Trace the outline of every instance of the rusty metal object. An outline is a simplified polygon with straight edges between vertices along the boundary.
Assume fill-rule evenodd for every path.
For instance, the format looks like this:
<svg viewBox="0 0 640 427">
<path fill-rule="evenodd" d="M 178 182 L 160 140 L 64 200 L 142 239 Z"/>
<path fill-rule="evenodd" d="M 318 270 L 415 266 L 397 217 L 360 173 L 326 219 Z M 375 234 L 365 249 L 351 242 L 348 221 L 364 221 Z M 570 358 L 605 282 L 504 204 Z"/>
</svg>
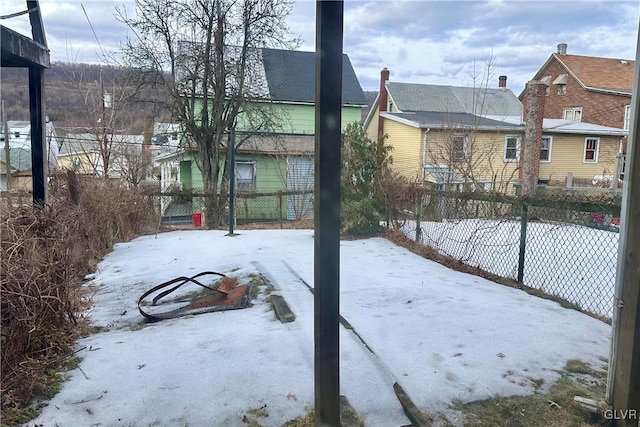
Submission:
<svg viewBox="0 0 640 427">
<path fill-rule="evenodd" d="M 144 293 L 138 300 L 138 310 L 148 321 L 156 321 L 188 315 L 227 310 L 245 308 L 250 306 L 250 291 L 251 285 L 241 285 L 237 286 L 234 280 L 221 273 L 210 271 L 205 271 L 191 277 L 181 276 L 157 285 Z M 192 283 L 212 291 L 214 294 L 197 297 L 190 300 L 184 306 L 164 312 L 150 313 L 143 308 L 143 301 L 148 297 L 165 288 L 171 287 L 159 293 L 152 299 L 152 306 L 156 306 L 161 299 L 188 283 Z M 212 275 L 222 277 L 222 282 L 218 288 L 214 288 L 201 283 L 197 278 Z"/>
</svg>

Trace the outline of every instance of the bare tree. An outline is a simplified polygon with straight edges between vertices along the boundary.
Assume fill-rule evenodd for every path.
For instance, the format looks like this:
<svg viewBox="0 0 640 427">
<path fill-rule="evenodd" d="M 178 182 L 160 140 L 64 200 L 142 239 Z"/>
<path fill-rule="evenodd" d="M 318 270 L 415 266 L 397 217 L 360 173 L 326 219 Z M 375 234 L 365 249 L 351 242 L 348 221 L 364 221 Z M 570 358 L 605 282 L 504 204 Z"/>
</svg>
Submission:
<svg viewBox="0 0 640 427">
<path fill-rule="evenodd" d="M 126 154 L 130 158 L 135 148 L 125 135 L 140 126 L 132 120 L 130 112 L 138 101 L 141 87 L 139 79 L 132 70 L 121 67 L 105 65 L 98 68 L 85 64 L 71 64 L 65 67 L 65 71 L 74 88 L 68 95 L 77 99 L 80 120 L 76 120 L 73 127 L 68 128 L 66 140 L 78 155 L 79 164 L 73 166 L 85 173 L 91 173 L 106 179 L 117 175 L 121 172 L 116 170 L 121 161 L 117 156 Z M 137 147 L 140 154 L 141 147 Z"/>
<path fill-rule="evenodd" d="M 506 192 L 510 190 L 513 179 L 517 177 L 518 165 L 516 161 L 510 162 L 506 161 L 503 155 L 505 147 L 505 136 L 512 133 L 517 142 L 521 140 L 521 132 L 507 132 L 503 130 L 490 130 L 483 122 L 490 111 L 495 112 L 497 106 L 492 104 L 496 102 L 490 94 L 490 83 L 494 74 L 494 60 L 491 56 L 486 62 L 484 68 L 475 70 L 471 77 L 472 85 L 466 93 L 469 98 L 462 100 L 471 110 L 472 115 L 460 120 L 460 116 L 454 112 L 443 114 L 442 129 L 428 133 L 427 151 L 426 156 L 432 166 L 440 168 L 438 174 L 442 184 L 447 190 L 456 185 L 462 185 L 468 189 L 479 191 Z M 490 118 L 503 121 L 507 116 Z M 471 116 L 471 122 L 467 121 Z M 519 145 L 513 149 L 519 149 Z"/>
<path fill-rule="evenodd" d="M 117 17 L 134 31 L 136 39 L 125 42 L 124 50 L 129 62 L 154 77 L 153 83 L 165 85 L 168 95 L 164 102 L 198 149 L 197 163 L 203 175 L 204 190 L 207 195 L 205 206 L 208 227 L 215 227 L 221 224 L 226 199 L 221 188 L 220 166 L 221 152 L 237 148 L 229 146 L 229 132 L 239 127 L 245 130 L 263 130 L 274 126 L 271 122 L 277 118 L 271 109 L 255 102 L 268 103 L 268 95 L 260 69 L 259 47 L 294 47 L 299 41 L 290 37 L 285 19 L 292 8 L 288 0 L 187 0 L 180 2 L 169 0 L 138 0 L 135 17 L 129 16 L 124 8 L 117 8 Z"/>
</svg>

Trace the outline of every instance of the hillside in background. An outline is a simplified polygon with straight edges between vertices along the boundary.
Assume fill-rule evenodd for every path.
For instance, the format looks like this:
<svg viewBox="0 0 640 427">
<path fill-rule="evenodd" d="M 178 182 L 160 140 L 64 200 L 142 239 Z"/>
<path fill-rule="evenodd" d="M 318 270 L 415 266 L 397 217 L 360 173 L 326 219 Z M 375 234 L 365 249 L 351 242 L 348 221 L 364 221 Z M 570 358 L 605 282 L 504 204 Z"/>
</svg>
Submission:
<svg viewBox="0 0 640 427">
<path fill-rule="evenodd" d="M 58 133 L 76 132 L 100 126 L 103 117 L 101 93 L 103 88 L 108 95 L 104 115 L 113 128 L 124 133 L 137 134 L 143 133 L 153 122 L 170 120 L 168 113 L 162 110 L 154 100 L 163 95 L 159 91 L 146 88 L 140 89 L 140 73 L 133 69 L 87 64 L 75 64 L 56 62 L 44 74 L 45 115 L 53 122 Z M 0 76 L 1 97 L 4 101 L 8 120 L 29 120 L 29 107 L 28 70 L 24 68 L 6 68 L 1 69 Z M 111 99 L 111 109 L 109 103 Z"/>
</svg>

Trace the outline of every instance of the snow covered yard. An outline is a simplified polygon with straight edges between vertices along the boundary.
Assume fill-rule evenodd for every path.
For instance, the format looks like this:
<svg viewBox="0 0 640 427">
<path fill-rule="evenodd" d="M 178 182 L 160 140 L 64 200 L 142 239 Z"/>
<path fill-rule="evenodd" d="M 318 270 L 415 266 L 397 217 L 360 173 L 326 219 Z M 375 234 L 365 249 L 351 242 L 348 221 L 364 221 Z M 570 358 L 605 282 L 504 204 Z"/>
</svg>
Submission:
<svg viewBox="0 0 640 427">
<path fill-rule="evenodd" d="M 303 282 L 313 285 L 313 232 L 308 230 L 251 230 L 230 238 L 220 231 L 182 231 L 142 237 L 119 245 L 100 264 L 90 286 L 96 288 L 91 322 L 105 330 L 78 342 L 83 362 L 32 425 L 58 426 L 245 426 L 251 419 L 264 426 L 279 426 L 313 407 L 313 296 Z M 447 412 L 453 400 L 472 401 L 496 395 L 522 395 L 549 388 L 569 359 L 579 359 L 598 368 L 608 356 L 610 326 L 576 311 L 478 277 L 454 271 L 416 255 L 381 238 L 341 242 L 341 313 L 373 351 L 372 355 L 349 329 L 341 328 L 341 390 L 368 426 L 397 426 L 409 424 L 391 387 L 397 380 L 421 410 L 431 413 Z M 135 305 L 139 296 L 152 286 L 180 275 L 188 276 L 210 269 L 234 276 L 245 282 L 258 272 L 269 279 L 297 316 L 295 322 L 284 324 L 277 321 L 270 306 L 261 295 L 250 309 L 203 314 L 145 325 Z"/>
<path fill-rule="evenodd" d="M 526 285 L 563 298 L 593 313 L 611 318 L 613 314 L 613 300 L 619 233 L 566 223 L 546 223 L 530 221 L 527 226 L 527 234 L 523 282 Z M 517 279 L 520 233 L 520 220 L 507 220 L 499 221 L 476 219 L 440 221 L 421 221 L 423 242 L 444 254 L 502 277 Z M 415 239 L 416 221 L 407 221 L 402 231 L 409 237 Z"/>
</svg>

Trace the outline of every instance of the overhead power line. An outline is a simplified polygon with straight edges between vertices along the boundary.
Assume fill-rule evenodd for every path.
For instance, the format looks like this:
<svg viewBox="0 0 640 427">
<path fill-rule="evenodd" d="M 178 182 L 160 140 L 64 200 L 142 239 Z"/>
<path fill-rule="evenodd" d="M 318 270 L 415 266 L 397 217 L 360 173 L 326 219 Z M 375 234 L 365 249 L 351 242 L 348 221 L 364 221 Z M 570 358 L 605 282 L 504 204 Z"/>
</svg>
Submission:
<svg viewBox="0 0 640 427">
<path fill-rule="evenodd" d="M 106 57 L 105 51 L 104 50 L 99 40 L 92 24 L 89 18 L 83 3 L 81 3 L 81 6 L 84 14 L 87 20 L 93 34 L 104 57 L 105 56 Z"/>
</svg>

